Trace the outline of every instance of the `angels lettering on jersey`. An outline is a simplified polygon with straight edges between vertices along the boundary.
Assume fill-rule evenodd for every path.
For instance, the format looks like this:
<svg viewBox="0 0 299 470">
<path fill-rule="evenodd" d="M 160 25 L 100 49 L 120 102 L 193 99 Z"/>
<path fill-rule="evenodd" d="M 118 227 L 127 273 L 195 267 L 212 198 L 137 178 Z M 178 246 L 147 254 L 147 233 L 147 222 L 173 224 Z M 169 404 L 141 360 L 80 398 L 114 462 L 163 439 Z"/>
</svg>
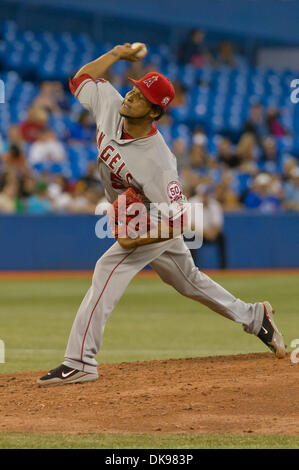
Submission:
<svg viewBox="0 0 299 470">
<path fill-rule="evenodd" d="M 97 130 L 97 145 L 99 150 L 99 154 L 98 158 L 106 164 L 111 170 L 111 184 L 113 188 L 117 190 L 124 189 L 129 186 L 133 179 L 133 177 L 126 167 L 126 165 L 117 149 L 116 149 L 110 144 L 106 145 L 102 150 L 101 145 L 105 135 L 102 130 L 100 133 L 99 128 Z M 124 182 L 128 184 L 126 186 Z"/>
</svg>

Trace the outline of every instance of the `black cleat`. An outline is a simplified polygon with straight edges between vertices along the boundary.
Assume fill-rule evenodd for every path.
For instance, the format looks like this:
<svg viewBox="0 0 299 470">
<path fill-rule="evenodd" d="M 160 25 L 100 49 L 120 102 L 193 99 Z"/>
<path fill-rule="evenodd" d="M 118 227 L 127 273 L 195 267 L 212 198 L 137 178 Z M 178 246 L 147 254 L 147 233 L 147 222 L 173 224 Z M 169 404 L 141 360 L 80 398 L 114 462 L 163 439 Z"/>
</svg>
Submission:
<svg viewBox="0 0 299 470">
<path fill-rule="evenodd" d="M 263 302 L 264 308 L 264 316 L 262 326 L 260 331 L 258 335 L 262 342 L 268 346 L 271 351 L 275 354 L 277 358 L 284 358 L 286 355 L 286 350 L 282 334 L 278 330 L 274 322 L 273 316 L 274 312 L 269 302 Z"/>
<path fill-rule="evenodd" d="M 56 368 L 52 370 L 46 375 L 38 379 L 37 383 L 41 386 L 60 385 L 75 383 L 81 383 L 90 381 L 94 381 L 98 379 L 98 373 L 94 374 L 80 371 L 69 367 L 63 364 Z"/>
</svg>

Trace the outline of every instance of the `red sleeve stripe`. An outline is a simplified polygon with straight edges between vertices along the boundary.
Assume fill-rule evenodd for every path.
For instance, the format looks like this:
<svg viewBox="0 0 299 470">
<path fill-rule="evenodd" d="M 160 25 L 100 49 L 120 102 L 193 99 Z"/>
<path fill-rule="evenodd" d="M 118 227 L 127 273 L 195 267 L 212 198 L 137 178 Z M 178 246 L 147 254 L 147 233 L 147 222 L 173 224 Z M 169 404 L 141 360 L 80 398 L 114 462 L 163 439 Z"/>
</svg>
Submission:
<svg viewBox="0 0 299 470">
<path fill-rule="evenodd" d="M 169 218 L 170 221 L 174 221 L 175 220 L 180 216 L 182 216 L 182 214 L 186 211 L 187 207 L 183 207 L 177 212 L 178 213 Z"/>
<path fill-rule="evenodd" d="M 90 75 L 86 74 L 83 74 L 73 79 L 69 79 L 69 83 L 70 91 L 76 96 L 77 91 L 81 84 L 87 80 L 90 81 L 94 81 Z M 80 92 L 83 86 L 83 84 L 78 93 L 77 95 L 77 97 Z"/>
<path fill-rule="evenodd" d="M 80 88 L 78 88 L 75 95 L 77 99 L 79 96 L 79 95 L 84 87 L 87 83 L 93 82 L 93 80 L 87 80 L 83 82 L 80 86 Z"/>
<path fill-rule="evenodd" d="M 169 224 L 171 227 L 180 225 L 182 228 L 188 226 L 188 212 L 186 207 L 184 208 L 182 208 L 176 215 L 169 219 Z"/>
</svg>

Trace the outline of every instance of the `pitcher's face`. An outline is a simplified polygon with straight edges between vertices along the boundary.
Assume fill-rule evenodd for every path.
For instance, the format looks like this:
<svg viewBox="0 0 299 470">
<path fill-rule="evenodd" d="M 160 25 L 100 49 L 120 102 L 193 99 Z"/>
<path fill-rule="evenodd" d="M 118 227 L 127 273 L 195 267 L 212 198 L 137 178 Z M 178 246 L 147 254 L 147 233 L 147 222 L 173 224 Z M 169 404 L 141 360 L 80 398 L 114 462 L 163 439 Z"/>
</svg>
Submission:
<svg viewBox="0 0 299 470">
<path fill-rule="evenodd" d="M 152 108 L 152 104 L 145 97 L 138 88 L 134 86 L 132 90 L 127 93 L 120 108 L 120 115 L 127 118 L 137 119 L 143 118 L 147 116 L 151 117 L 149 113 L 153 112 Z"/>
</svg>

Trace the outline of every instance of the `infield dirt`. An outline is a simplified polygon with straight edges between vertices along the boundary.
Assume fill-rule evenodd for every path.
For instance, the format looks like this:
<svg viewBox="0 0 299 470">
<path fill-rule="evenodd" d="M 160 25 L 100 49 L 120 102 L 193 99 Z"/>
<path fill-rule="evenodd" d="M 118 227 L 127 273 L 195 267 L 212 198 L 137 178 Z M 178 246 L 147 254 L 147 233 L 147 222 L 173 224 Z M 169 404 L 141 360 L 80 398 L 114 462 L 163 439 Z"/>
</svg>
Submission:
<svg viewBox="0 0 299 470">
<path fill-rule="evenodd" d="M 13 373 L 0 375 L 0 431 L 49 432 L 60 432 L 73 434 L 106 432 L 113 433 L 226 433 L 293 434 L 299 433 L 299 410 L 298 391 L 299 364 L 292 364 L 289 357 L 279 361 L 270 353 L 256 354 L 124 363 L 103 365 L 99 367 L 99 380 L 91 383 L 42 388 L 37 387 L 36 381 L 44 372 Z"/>
</svg>

